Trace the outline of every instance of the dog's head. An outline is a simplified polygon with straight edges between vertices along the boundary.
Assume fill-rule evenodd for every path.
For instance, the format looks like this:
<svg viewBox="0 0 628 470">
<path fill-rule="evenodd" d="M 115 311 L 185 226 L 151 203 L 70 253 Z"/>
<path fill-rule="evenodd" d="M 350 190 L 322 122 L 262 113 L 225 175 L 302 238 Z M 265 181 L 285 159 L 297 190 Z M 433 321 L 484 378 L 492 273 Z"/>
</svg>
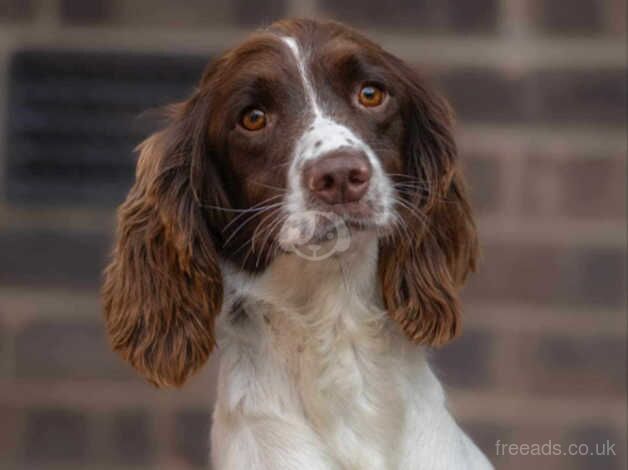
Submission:
<svg viewBox="0 0 628 470">
<path fill-rule="evenodd" d="M 206 70 L 194 95 L 171 109 L 170 126 L 147 139 L 140 147 L 136 181 L 120 211 L 117 243 L 110 266 L 106 269 L 103 293 L 106 321 L 114 348 L 157 385 L 179 385 L 205 362 L 214 345 L 213 323 L 221 307 L 223 293 L 220 266 L 224 261 L 252 274 L 262 272 L 293 243 L 323 243 L 339 222 L 351 233 L 358 231 L 379 239 L 379 281 L 383 304 L 411 340 L 430 345 L 442 344 L 457 334 L 459 327 L 457 290 L 476 260 L 476 237 L 451 135 L 452 113 L 444 100 L 429 90 L 412 68 L 353 30 L 337 23 L 294 20 L 275 23 L 216 60 Z M 309 234 L 304 242 L 302 225 L 308 225 Z"/>
</svg>

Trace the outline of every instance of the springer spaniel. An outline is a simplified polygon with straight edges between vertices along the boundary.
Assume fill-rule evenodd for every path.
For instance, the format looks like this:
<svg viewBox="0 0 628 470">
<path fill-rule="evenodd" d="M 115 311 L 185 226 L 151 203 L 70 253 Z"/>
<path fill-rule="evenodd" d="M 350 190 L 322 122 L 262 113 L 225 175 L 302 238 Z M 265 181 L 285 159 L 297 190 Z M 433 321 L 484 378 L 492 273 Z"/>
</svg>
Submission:
<svg viewBox="0 0 628 470">
<path fill-rule="evenodd" d="M 484 469 L 492 466 L 448 413 L 443 390 L 426 361 L 426 347 L 442 345 L 460 332 L 458 289 L 476 262 L 477 239 L 451 132 L 452 114 L 446 102 L 427 87 L 411 67 L 353 30 L 338 23 L 287 19 L 260 31 L 209 65 L 191 98 L 171 108 L 170 124 L 141 144 L 136 182 L 119 211 L 117 244 L 105 276 L 103 293 L 106 322 L 113 347 L 156 386 L 179 386 L 207 360 L 216 343 L 221 365 L 211 439 L 213 468 L 223 470 L 333 470 Z"/>
</svg>

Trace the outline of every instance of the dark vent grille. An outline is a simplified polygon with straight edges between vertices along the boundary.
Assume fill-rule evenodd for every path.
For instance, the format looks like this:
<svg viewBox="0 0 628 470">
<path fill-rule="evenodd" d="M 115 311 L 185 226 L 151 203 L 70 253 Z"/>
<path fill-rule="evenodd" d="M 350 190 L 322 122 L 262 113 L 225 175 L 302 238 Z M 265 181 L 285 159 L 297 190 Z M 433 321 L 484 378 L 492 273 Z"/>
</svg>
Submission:
<svg viewBox="0 0 628 470">
<path fill-rule="evenodd" d="M 206 57 L 73 52 L 26 51 L 15 54 L 10 69 L 10 78 L 7 143 L 8 147 L 7 184 L 8 198 L 11 203 L 34 204 L 111 205 L 119 202 L 132 182 L 135 162 L 133 148 L 154 128 L 155 122 L 139 116 L 144 112 L 184 98 L 190 94 L 198 80 L 207 61 Z"/>
</svg>

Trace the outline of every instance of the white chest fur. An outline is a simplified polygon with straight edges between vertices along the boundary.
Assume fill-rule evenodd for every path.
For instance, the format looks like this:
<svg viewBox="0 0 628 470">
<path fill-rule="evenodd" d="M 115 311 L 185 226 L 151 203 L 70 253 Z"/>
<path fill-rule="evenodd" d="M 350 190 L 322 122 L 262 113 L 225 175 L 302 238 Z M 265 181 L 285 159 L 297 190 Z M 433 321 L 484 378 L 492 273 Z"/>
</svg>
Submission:
<svg viewBox="0 0 628 470">
<path fill-rule="evenodd" d="M 213 461 L 216 468 L 224 469 L 385 470 L 405 468 L 422 455 L 413 449 L 426 440 L 416 420 L 440 427 L 457 428 L 445 410 L 442 389 L 427 366 L 421 349 L 411 345 L 381 307 L 375 283 L 376 246 L 366 245 L 352 257 L 309 264 L 295 257 L 279 258 L 267 272 L 254 280 L 226 270 L 230 291 L 225 310 L 219 320 L 219 352 L 221 359 L 218 396 L 212 434 Z"/>
</svg>

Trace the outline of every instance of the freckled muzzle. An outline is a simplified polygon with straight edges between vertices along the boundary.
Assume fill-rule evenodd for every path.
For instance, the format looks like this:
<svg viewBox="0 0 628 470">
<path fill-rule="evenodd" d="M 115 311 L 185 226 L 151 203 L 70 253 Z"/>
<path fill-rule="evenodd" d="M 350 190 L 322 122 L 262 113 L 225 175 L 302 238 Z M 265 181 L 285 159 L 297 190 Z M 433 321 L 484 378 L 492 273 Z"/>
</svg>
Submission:
<svg viewBox="0 0 628 470">
<path fill-rule="evenodd" d="M 336 225 L 329 220 L 337 219 L 350 228 L 360 230 L 386 227 L 390 222 L 392 202 L 392 188 L 377 155 L 356 130 L 360 127 L 347 115 L 345 122 L 338 121 L 339 113 L 333 100 L 321 103 L 317 94 L 318 89 L 312 79 L 309 60 L 312 51 L 303 48 L 296 40 L 290 37 L 282 38 L 297 66 L 307 103 L 306 114 L 312 118 L 304 127 L 303 133 L 296 138 L 292 161 L 288 173 L 288 189 L 285 200 L 285 214 L 296 219 L 305 218 L 305 213 L 326 213 L 331 217 L 310 217 L 314 227 L 313 238 L 317 240 L 327 235 Z"/>
</svg>

